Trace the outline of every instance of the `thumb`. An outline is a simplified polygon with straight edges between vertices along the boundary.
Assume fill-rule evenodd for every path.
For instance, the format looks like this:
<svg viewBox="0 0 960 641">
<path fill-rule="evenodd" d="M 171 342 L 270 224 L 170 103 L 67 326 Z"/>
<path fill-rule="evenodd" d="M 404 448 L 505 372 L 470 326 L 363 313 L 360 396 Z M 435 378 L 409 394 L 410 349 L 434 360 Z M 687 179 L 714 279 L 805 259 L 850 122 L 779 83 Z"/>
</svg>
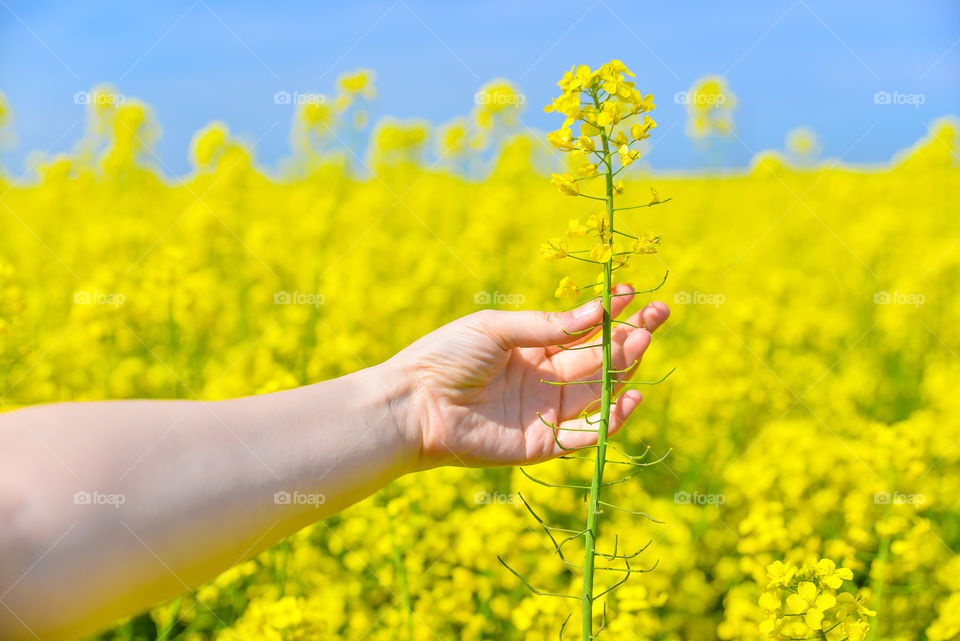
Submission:
<svg viewBox="0 0 960 641">
<path fill-rule="evenodd" d="M 544 347 L 570 343 L 582 338 L 588 330 L 601 322 L 603 318 L 603 309 L 600 299 L 595 299 L 587 302 L 579 307 L 565 312 L 517 311 L 496 311 L 490 310 L 478 313 L 482 318 L 483 331 L 497 342 L 506 350 L 516 347 Z M 623 295 L 613 299 L 611 312 L 614 317 L 630 302 L 633 296 Z M 624 294 L 629 294 L 632 290 L 624 287 Z"/>
</svg>

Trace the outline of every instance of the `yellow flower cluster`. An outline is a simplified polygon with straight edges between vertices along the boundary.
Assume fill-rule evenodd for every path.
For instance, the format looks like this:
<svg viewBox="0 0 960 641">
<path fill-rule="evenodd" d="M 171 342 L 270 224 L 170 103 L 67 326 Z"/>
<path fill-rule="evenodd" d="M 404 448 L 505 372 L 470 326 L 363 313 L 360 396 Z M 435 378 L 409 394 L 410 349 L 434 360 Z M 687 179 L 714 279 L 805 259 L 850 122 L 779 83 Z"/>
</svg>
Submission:
<svg viewBox="0 0 960 641">
<path fill-rule="evenodd" d="M 690 90 L 682 94 L 688 112 L 687 134 L 697 141 L 713 136 L 725 137 L 733 133 L 733 114 L 738 101 L 722 77 L 706 76 L 696 82 Z"/>
<path fill-rule="evenodd" d="M 612 178 L 642 156 L 636 144 L 650 137 L 651 131 L 658 124 L 646 113 L 655 108 L 652 94 L 643 95 L 629 79 L 635 76 L 620 60 L 612 60 L 595 71 L 584 65 L 572 67 L 558 82 L 562 92 L 544 111 L 561 113 L 566 118 L 560 129 L 547 134 L 546 139 L 552 147 L 563 152 L 577 152 L 574 167 L 576 173 L 552 173 L 550 182 L 564 195 L 606 201 L 605 184 L 598 195 L 582 192 L 580 182 L 609 175 L 611 184 L 609 208 L 613 207 L 612 196 L 625 193 L 622 179 L 612 183 Z M 570 221 L 565 239 L 555 239 L 541 246 L 542 257 L 547 260 L 555 260 L 568 257 L 601 265 L 612 261 L 615 269 L 623 268 L 632 254 L 651 254 L 657 252 L 661 236 L 653 234 L 634 235 L 621 231 L 612 231 L 608 214 L 598 213 Z M 574 297 L 580 290 L 571 277 L 565 277 L 556 291 L 557 297 Z M 567 249 L 567 239 L 588 236 L 595 236 L 595 243 L 586 249 L 571 251 Z M 644 206 L 662 203 L 657 192 L 651 187 L 654 198 Z M 628 123 L 629 118 L 643 114 L 643 123 Z M 569 126 L 579 122 L 576 135 Z M 619 162 L 619 168 L 614 171 L 615 159 Z M 595 282 L 602 282 L 602 272 Z"/>
<path fill-rule="evenodd" d="M 831 559 L 821 559 L 812 565 L 800 568 L 778 561 L 767 567 L 769 580 L 766 591 L 761 594 L 759 604 L 768 615 L 760 625 L 758 630 L 773 639 L 784 640 L 811 638 L 825 638 L 830 641 L 863 641 L 870 627 L 864 618 L 877 615 L 864 606 L 862 597 L 856 597 L 849 592 L 838 592 L 846 581 L 853 581 L 853 572 L 847 568 L 838 568 Z"/>
<path fill-rule="evenodd" d="M 960 460 L 957 382 L 960 378 L 960 246 L 957 124 L 948 119 L 884 170 L 795 168 L 768 155 L 749 172 L 727 177 L 655 176 L 635 162 L 623 193 L 677 195 L 678 213 L 658 217 L 657 230 L 673 241 L 617 272 L 622 281 L 645 285 L 671 275 L 655 296 L 673 309 L 638 377 L 653 380 L 676 365 L 671 384 L 650 395 L 616 438 L 626 449 L 670 456 L 631 482 L 610 486 L 605 501 L 650 513 L 660 524 L 612 509 L 604 512 L 598 550 L 630 554 L 655 541 L 631 566 L 653 569 L 610 593 L 602 637 L 616 641 L 757 641 L 772 614 L 775 629 L 822 614 L 821 633 L 850 596 L 860 601 L 852 620 L 869 624 L 873 640 L 954 640 L 960 633 Z M 99 113 L 75 154 L 41 163 L 40 173 L 21 179 L 0 171 L 0 385 L 3 411 L 35 403 L 108 398 L 220 398 L 267 392 L 331 378 L 381 361 L 440 324 L 482 308 L 477 292 L 523 294 L 526 309 L 556 309 L 552 294 L 560 277 L 592 284 L 598 267 L 583 262 L 536 265 L 540 231 L 573 218 L 569 233 L 548 243 L 547 259 L 576 250 L 573 239 L 604 239 L 599 202 L 559 197 L 535 169 L 537 139 L 504 135 L 492 172 L 480 182 L 405 161 L 417 153 L 386 154 L 370 176 L 355 177 L 313 137 L 301 140 L 279 178 L 262 174 L 247 148 L 223 127 L 197 140 L 197 173 L 174 182 L 151 171 L 149 151 L 122 133 L 117 106 Z M 533 596 L 495 560 L 499 554 L 540 590 L 575 595 L 580 576 L 549 560 L 552 544 L 517 498 L 520 493 L 559 527 L 582 529 L 583 493 L 538 486 L 516 471 L 444 468 L 402 479 L 374 496 L 264 552 L 181 599 L 120 623 L 99 637 L 101 641 L 167 641 L 302 639 L 555 641 L 568 613 L 567 640 L 579 633 L 577 602 Z M 592 472 L 585 461 L 567 460 L 528 470 L 539 477 L 577 485 Z M 657 245 L 627 212 L 618 219 L 623 231 Z M 779 561 L 791 578 L 771 591 L 768 566 Z M 142 104 L 144 120 L 124 115 L 144 133 L 158 128 Z M 353 120 L 337 116 L 330 126 L 349 136 Z M 625 238 L 612 252 L 632 251 L 636 240 Z M 816 574 L 825 558 L 843 568 Z M 573 560 L 584 551 L 572 544 L 564 552 Z M 291 136 L 307 135 L 296 121 Z"/>
</svg>

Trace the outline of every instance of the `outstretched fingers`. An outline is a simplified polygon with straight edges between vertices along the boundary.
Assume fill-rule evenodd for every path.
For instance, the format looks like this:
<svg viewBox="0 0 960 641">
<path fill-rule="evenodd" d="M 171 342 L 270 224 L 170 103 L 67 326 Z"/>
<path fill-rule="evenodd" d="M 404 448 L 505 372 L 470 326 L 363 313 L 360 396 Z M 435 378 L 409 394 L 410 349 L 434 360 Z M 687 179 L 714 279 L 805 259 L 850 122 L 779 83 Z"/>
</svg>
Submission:
<svg viewBox="0 0 960 641">
<path fill-rule="evenodd" d="M 659 327 L 669 318 L 670 312 L 666 304 L 660 301 L 653 301 L 643 308 L 640 313 L 640 326 L 651 332 L 655 331 Z"/>
<path fill-rule="evenodd" d="M 563 386 L 559 415 L 562 420 L 578 416 L 586 409 L 593 409 L 601 395 L 602 387 L 602 354 L 598 354 L 596 361 L 577 372 L 579 375 L 570 380 L 565 370 L 564 381 L 570 383 Z M 611 376 L 613 380 L 625 380 L 633 373 L 650 343 L 652 337 L 648 331 L 623 326 L 614 330 L 612 337 L 612 367 Z M 588 366 L 590 371 L 584 371 Z"/>
<path fill-rule="evenodd" d="M 485 310 L 467 317 L 473 327 L 496 342 L 502 349 L 509 350 L 518 347 L 546 347 L 550 353 L 561 350 L 556 345 L 567 345 L 585 341 L 596 334 L 603 317 L 603 309 L 599 299 L 594 299 L 568 312 L 508 311 Z M 622 284 L 614 291 L 618 294 L 611 303 L 611 312 L 615 315 L 621 313 L 633 298 L 633 288 Z"/>
<path fill-rule="evenodd" d="M 553 432 L 552 456 L 559 456 L 569 451 L 591 446 L 597 443 L 599 430 L 601 426 L 600 412 L 598 412 L 589 417 L 561 421 Z M 611 409 L 608 434 L 614 434 L 623 426 L 629 416 L 639 405 L 642 400 L 642 395 L 636 390 L 628 390 L 619 396 Z M 542 426 L 544 430 L 551 430 L 546 426 Z"/>
<path fill-rule="evenodd" d="M 581 378 L 589 378 L 594 373 L 599 371 L 602 361 L 602 352 L 600 338 L 578 346 L 580 349 L 564 350 L 552 356 L 551 360 L 555 369 L 563 376 L 564 380 L 575 380 Z M 665 304 L 658 301 L 649 304 L 638 312 L 632 315 L 624 322 L 613 323 L 612 342 L 615 350 L 630 334 L 644 329 L 648 332 L 653 332 L 666 321 L 669 315 L 669 310 Z M 617 369 L 623 369 L 621 364 Z"/>
<path fill-rule="evenodd" d="M 574 347 L 588 343 L 602 331 L 602 311 L 596 321 L 587 329 L 576 330 L 566 329 L 565 334 L 568 339 L 546 348 L 549 356 L 566 351 L 564 348 Z M 611 292 L 616 295 L 611 299 L 611 318 L 617 318 L 634 299 L 632 286 L 625 284 L 617 284 Z"/>
</svg>

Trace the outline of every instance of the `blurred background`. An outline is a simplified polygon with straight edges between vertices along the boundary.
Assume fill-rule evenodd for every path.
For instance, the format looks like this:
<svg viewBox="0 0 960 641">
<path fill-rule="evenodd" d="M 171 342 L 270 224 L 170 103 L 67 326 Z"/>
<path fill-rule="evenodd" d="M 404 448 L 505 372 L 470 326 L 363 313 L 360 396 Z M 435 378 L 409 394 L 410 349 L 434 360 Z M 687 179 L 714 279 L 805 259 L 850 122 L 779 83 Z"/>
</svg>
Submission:
<svg viewBox="0 0 960 641">
<path fill-rule="evenodd" d="M 623 178 L 623 205 L 670 199 L 657 207 L 621 212 L 617 229 L 660 242 L 617 275 L 671 306 L 672 318 L 656 335 L 638 376 L 650 382 L 675 369 L 665 382 L 644 388 L 644 403 L 614 440 L 619 448 L 654 462 L 633 480 L 611 486 L 608 501 L 653 515 L 655 522 L 612 510 L 602 516 L 600 548 L 631 553 L 650 543 L 634 566 L 646 568 L 595 606 L 595 626 L 607 623 L 602 638 L 643 641 L 792 639 L 945 641 L 960 638 L 960 404 L 955 388 L 960 376 L 960 167 L 960 5 L 953 1 L 903 2 L 492 2 L 264 3 L 220 1 L 53 3 L 0 1 L 0 411 L 46 402 L 111 398 L 219 399 L 302 386 L 376 364 L 441 324 L 481 309 L 555 309 L 572 304 L 553 295 L 563 277 L 590 292 L 596 271 L 542 252 L 543 241 L 562 238 L 599 211 L 595 202 L 561 195 L 548 174 L 583 169 L 575 154 L 560 154 L 545 139 L 563 120 L 542 110 L 559 92 L 556 83 L 571 66 L 621 60 L 636 73 L 637 89 L 654 96 L 656 128 Z M 104 641 L 382 639 L 573 639 L 581 626 L 565 600 L 536 597 L 497 561 L 498 554 L 543 591 L 576 594 L 581 575 L 558 559 L 548 536 L 520 500 L 521 493 L 546 523 L 575 532 L 583 529 L 583 498 L 575 490 L 542 487 L 514 469 L 444 469 L 408 477 L 171 601 L 118 622 L 96 638 Z M 538 477 L 575 486 L 591 475 L 589 462 L 561 459 L 530 470 Z M 574 539 L 563 548 L 569 559 L 583 556 Z M 57 467 L 59 443 L 45 443 Z"/>
<path fill-rule="evenodd" d="M 639 73 L 641 90 L 656 92 L 659 117 L 665 122 L 656 164 L 660 169 L 689 170 L 703 167 L 707 159 L 683 133 L 684 105 L 674 98 L 706 73 L 724 78 L 738 98 L 737 138 L 725 150 L 725 164 L 743 168 L 760 149 L 783 149 L 789 131 L 803 125 L 818 134 L 821 155 L 861 164 L 881 164 L 924 135 L 937 117 L 957 113 L 960 102 L 960 50 L 957 46 L 960 6 L 949 0 L 908 5 L 901 2 L 745 2 L 732 6 L 703 1 L 683 4 L 619 2 L 612 0 L 578 3 L 449 3 L 412 1 L 333 3 L 290 2 L 266 12 L 257 2 L 75 3 L 40 3 L 5 0 L 0 27 L 0 80 L 16 115 L 16 146 L 4 145 L 1 157 L 8 168 L 24 169 L 31 151 L 69 151 L 80 135 L 86 112 L 74 95 L 106 82 L 124 95 L 141 99 L 153 108 L 162 133 L 155 145 L 165 173 L 181 175 L 190 171 L 187 150 L 191 136 L 210 121 L 219 119 L 256 147 L 258 163 L 273 171 L 291 151 L 286 129 L 296 105 L 273 103 L 275 92 L 329 93 L 334 80 L 344 71 L 364 67 L 377 73 L 378 114 L 444 123 L 472 109 L 474 94 L 481 85 L 496 78 L 510 79 L 530 103 L 522 122 L 536 131 L 555 128 L 540 108 L 552 98 L 558 69 L 621 58 Z M 877 92 L 903 95 L 887 104 L 874 101 Z"/>
</svg>

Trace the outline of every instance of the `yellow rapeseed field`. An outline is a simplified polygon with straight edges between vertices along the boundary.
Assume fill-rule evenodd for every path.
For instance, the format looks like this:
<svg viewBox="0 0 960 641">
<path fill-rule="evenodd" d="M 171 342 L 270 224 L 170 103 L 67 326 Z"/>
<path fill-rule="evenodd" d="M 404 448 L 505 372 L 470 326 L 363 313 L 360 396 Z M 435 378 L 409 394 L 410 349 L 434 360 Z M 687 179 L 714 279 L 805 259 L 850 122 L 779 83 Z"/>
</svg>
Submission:
<svg viewBox="0 0 960 641">
<path fill-rule="evenodd" d="M 662 461 L 609 491 L 610 501 L 652 515 L 653 521 L 614 511 L 605 514 L 598 547 L 633 551 L 651 542 L 636 567 L 653 567 L 609 594 L 602 639 L 655 640 L 798 638 L 944 641 L 960 638 L 960 399 L 960 229 L 956 123 L 946 119 L 888 166 L 864 171 L 829 162 L 792 167 L 779 153 L 760 153 L 748 171 L 707 176 L 658 174 L 654 148 L 623 175 L 623 202 L 647 203 L 652 189 L 670 204 L 618 214 L 626 231 L 662 238 L 657 253 L 634 260 L 616 278 L 646 290 L 668 279 L 654 295 L 673 310 L 640 369 L 641 379 L 671 378 L 643 390 L 647 399 L 614 442 Z M 570 304 L 553 297 L 562 276 L 593 284 L 596 268 L 543 261 L 538 248 L 574 219 L 602 211 L 602 202 L 562 197 L 549 182 L 548 170 L 564 172 L 543 135 L 534 136 L 517 117 L 523 102 L 505 80 L 485 86 L 471 115 L 435 130 L 420 122 L 366 122 L 367 105 L 375 100 L 370 73 L 342 78 L 334 98 L 302 104 L 291 127 L 292 156 L 276 176 L 255 165 L 252 147 L 216 123 L 197 135 L 191 152 L 197 171 L 182 180 L 165 179 L 149 145 L 160 131 L 146 105 L 92 98 L 87 133 L 73 155 L 44 160 L 31 177 L 0 176 L 0 410 L 56 401 L 113 398 L 215 399 L 273 391 L 322 380 L 377 363 L 433 328 L 483 307 L 553 309 Z M 579 634 L 577 604 L 533 595 L 497 561 L 498 555 L 544 591 L 576 594 L 580 578 L 560 562 L 544 532 L 518 498 L 519 492 L 556 526 L 583 529 L 583 492 L 535 485 L 515 469 L 442 469 L 407 477 L 335 517 L 314 525 L 193 592 L 119 624 L 99 638 L 120 640 L 557 639 L 562 621 L 574 612 L 564 638 Z M 557 461 L 538 466 L 537 475 L 560 482 L 591 477 L 589 461 Z M 348 151 L 372 128 L 369 153 Z M 696 115 L 691 136 L 711 125 Z M 839 612 L 850 622 L 821 627 Z M 436 142 L 440 161 L 424 160 Z M 602 588 L 615 580 L 597 573 Z"/>
</svg>

